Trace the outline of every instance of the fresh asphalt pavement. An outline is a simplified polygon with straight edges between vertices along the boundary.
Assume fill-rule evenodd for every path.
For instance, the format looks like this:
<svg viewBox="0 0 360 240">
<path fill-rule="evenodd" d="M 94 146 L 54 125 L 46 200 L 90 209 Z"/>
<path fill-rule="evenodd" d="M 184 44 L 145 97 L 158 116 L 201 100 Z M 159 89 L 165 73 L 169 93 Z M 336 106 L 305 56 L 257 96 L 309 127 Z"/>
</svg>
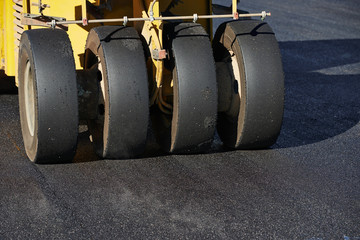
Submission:
<svg viewBox="0 0 360 240">
<path fill-rule="evenodd" d="M 196 155 L 167 155 L 152 153 L 138 159 L 124 160 L 97 160 L 87 139 L 87 131 L 80 134 L 79 149 L 74 163 L 59 165 L 36 165 L 27 160 L 23 149 L 19 120 L 17 95 L 6 91 L 0 95 L 0 239 L 330 239 L 360 239 L 360 8 L 357 0 L 309 0 L 305 1 L 275 0 L 242 0 L 239 8 L 252 12 L 267 10 L 272 11 L 272 17 L 266 19 L 276 34 L 281 50 L 285 76 L 286 96 L 283 126 L 278 142 L 270 149 L 255 151 L 228 151 L 222 148 L 219 139 L 215 141 L 213 149 L 207 153 Z M 231 0 L 223 1 L 218 0 L 219 4 L 230 5 Z"/>
</svg>

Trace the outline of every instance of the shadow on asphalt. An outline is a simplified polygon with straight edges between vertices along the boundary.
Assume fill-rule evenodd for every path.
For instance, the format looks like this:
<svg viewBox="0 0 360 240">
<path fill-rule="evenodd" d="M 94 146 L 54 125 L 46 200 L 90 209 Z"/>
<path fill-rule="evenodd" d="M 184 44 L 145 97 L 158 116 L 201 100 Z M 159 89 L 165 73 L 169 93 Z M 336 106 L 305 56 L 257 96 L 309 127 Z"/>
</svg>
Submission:
<svg viewBox="0 0 360 240">
<path fill-rule="evenodd" d="M 15 77 L 9 77 L 6 75 L 5 74 L 3 70 L 0 70 L 0 78 L 1 82 L 0 87 L 0 94 L 17 94 L 17 88 L 15 84 Z"/>
<path fill-rule="evenodd" d="M 281 134 L 275 147 L 280 148 L 295 147 L 319 142 L 334 137 L 347 131 L 359 123 L 360 117 L 360 39 L 345 39 L 339 40 L 299 41 L 281 42 L 279 43 L 282 54 L 285 79 L 286 94 L 284 120 Z"/>
</svg>

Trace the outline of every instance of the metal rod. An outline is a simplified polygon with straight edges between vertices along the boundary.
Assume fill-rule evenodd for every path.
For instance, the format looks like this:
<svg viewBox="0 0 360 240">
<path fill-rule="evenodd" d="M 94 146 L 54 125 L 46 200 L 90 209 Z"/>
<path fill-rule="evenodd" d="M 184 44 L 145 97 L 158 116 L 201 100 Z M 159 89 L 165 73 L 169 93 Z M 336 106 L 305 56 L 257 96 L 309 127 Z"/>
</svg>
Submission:
<svg viewBox="0 0 360 240">
<path fill-rule="evenodd" d="M 127 22 L 146 21 L 152 21 L 152 19 L 150 18 L 118 18 L 116 19 L 104 19 L 88 20 L 88 23 L 108 23 L 119 22 L 123 22 L 127 20 Z M 190 16 L 176 16 L 158 17 L 154 17 L 153 21 L 154 20 L 192 20 L 194 19 L 194 15 Z M 223 15 L 198 15 L 197 18 L 200 19 L 208 19 L 227 18 L 232 18 L 235 16 L 232 14 L 225 14 Z M 270 13 L 262 12 L 264 13 L 243 14 L 239 14 L 240 19 L 241 18 L 246 17 L 260 17 L 267 16 L 271 16 L 271 13 Z M 70 20 L 68 21 L 58 21 L 55 23 L 61 25 L 76 24 L 80 24 L 84 22 L 81 20 Z M 51 25 L 51 21 L 46 24 Z"/>
</svg>

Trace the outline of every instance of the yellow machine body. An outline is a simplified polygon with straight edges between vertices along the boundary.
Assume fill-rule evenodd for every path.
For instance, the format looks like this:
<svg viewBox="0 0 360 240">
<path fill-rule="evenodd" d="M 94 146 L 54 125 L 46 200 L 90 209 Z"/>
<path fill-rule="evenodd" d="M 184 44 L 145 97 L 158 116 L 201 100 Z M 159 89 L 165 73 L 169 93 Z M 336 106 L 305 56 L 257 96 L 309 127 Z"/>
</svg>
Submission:
<svg viewBox="0 0 360 240">
<path fill-rule="evenodd" d="M 34 0 L 0 0 L 0 55 L 1 59 L 0 64 L 0 70 L 4 70 L 6 75 L 14 77 L 17 73 L 17 55 L 19 42 L 22 32 L 28 29 L 40 28 L 42 26 L 30 26 L 20 23 L 24 13 L 40 15 L 39 10 L 38 1 Z M 67 20 L 81 20 L 86 2 L 90 3 L 94 6 L 106 5 L 109 7 L 102 10 L 102 17 L 106 19 L 121 18 L 125 16 L 130 17 L 142 17 L 143 15 L 144 7 L 149 7 L 152 1 L 148 0 L 114 0 L 110 1 L 102 0 L 64 0 L 60 1 L 56 0 L 46 0 L 41 3 L 46 6 L 41 13 L 46 16 L 65 18 Z M 82 69 L 82 57 L 87 36 L 90 29 L 96 26 L 100 26 L 100 23 L 94 24 L 90 23 L 87 27 L 82 24 L 68 24 L 67 32 L 71 41 L 75 59 L 76 69 Z M 211 7 L 210 0 L 200 0 L 196 1 L 188 0 L 183 0 L 171 8 L 171 14 L 177 15 L 208 14 L 211 12 Z M 171 3 L 178 1 L 166 0 L 162 0 L 154 6 L 154 11 L 155 15 L 168 9 Z M 198 21 L 211 33 L 210 20 L 202 19 Z M 135 26 L 140 33 L 143 22 L 129 23 L 129 25 Z M 86 17 L 90 20 L 95 18 L 87 7 Z M 105 23 L 102 25 L 118 25 L 123 23 L 119 22 L 117 23 Z"/>
</svg>

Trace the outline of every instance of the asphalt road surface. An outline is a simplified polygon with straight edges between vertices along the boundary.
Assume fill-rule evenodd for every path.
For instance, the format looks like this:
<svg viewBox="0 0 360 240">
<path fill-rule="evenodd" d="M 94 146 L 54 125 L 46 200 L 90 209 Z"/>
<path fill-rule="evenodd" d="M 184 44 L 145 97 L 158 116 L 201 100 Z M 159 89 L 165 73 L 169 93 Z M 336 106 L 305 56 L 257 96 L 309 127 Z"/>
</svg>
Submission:
<svg viewBox="0 0 360 240">
<path fill-rule="evenodd" d="M 23 149 L 19 119 L 17 94 L 2 90 L 0 101 L 0 239 L 313 239 L 327 239 L 360 240 L 360 9 L 358 0 L 309 0 L 305 1 L 275 0 L 242 0 L 239 8 L 252 12 L 271 10 L 273 17 L 266 19 L 276 34 L 282 52 L 285 76 L 286 98 L 283 128 L 277 143 L 271 149 L 256 151 L 225 151 L 217 139 L 212 150 L 205 154 L 197 155 L 162 155 L 151 153 L 139 159 L 125 160 L 97 160 L 87 140 L 87 132 L 81 133 L 78 152 L 74 163 L 61 165 L 36 165 L 27 160 Z M 220 4 L 231 5 L 229 1 L 215 1 Z"/>
</svg>

